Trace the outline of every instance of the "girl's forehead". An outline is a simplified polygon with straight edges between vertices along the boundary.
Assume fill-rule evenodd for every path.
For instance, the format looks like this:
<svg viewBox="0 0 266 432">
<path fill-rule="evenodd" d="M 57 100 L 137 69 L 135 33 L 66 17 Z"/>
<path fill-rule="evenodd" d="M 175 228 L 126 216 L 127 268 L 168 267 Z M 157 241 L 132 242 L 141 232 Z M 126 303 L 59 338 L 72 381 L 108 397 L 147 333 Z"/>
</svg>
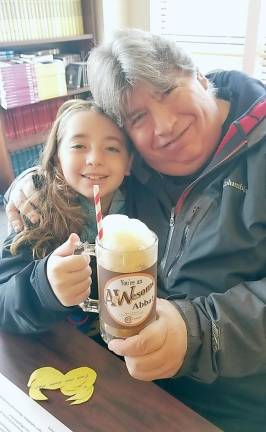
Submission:
<svg viewBox="0 0 266 432">
<path fill-rule="evenodd" d="M 64 124 L 64 129 L 63 133 L 64 137 L 68 138 L 74 135 L 81 134 L 88 137 L 96 136 L 100 138 L 104 138 L 106 136 L 114 136 L 122 141 L 126 139 L 124 131 L 119 128 L 111 119 L 104 114 L 91 110 L 77 111 L 72 113 L 65 119 Z"/>
</svg>

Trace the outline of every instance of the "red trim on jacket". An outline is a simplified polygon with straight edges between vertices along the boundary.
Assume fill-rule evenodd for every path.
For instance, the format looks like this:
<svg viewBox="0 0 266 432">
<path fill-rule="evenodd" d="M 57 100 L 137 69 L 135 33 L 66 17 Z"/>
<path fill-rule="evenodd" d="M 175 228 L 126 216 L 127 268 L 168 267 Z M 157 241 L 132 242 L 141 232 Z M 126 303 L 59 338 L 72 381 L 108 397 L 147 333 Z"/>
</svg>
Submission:
<svg viewBox="0 0 266 432">
<path fill-rule="evenodd" d="M 239 120 L 239 124 L 240 124 L 245 134 L 247 134 L 261 121 L 265 118 L 266 114 L 266 100 L 265 100 L 253 107 L 249 113 L 244 117 Z"/>
<path fill-rule="evenodd" d="M 226 134 L 219 145 L 215 153 L 215 156 L 219 155 L 225 147 L 235 135 L 238 131 L 237 124 L 239 124 L 243 130 L 244 134 L 248 135 L 266 116 L 266 99 L 256 104 L 241 118 L 235 122 L 231 124 Z M 183 206 L 185 200 L 189 194 L 193 186 L 192 184 L 182 193 L 177 202 L 175 209 L 176 214 L 178 214 Z M 223 160 L 228 159 L 229 156 L 235 153 L 237 149 L 242 147 L 243 141 L 243 136 L 241 140 L 241 145 L 236 146 L 228 156 Z"/>
<path fill-rule="evenodd" d="M 222 140 L 217 149 L 215 153 L 215 155 L 219 155 L 224 148 L 232 138 L 237 132 L 237 128 L 236 128 L 235 124 L 231 124 L 228 131 Z"/>
</svg>

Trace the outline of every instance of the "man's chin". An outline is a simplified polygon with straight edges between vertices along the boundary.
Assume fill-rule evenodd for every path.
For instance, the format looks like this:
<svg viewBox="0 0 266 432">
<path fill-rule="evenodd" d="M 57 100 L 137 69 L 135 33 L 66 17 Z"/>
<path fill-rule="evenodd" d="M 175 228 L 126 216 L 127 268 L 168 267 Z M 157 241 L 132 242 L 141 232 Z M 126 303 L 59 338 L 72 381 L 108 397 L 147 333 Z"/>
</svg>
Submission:
<svg viewBox="0 0 266 432">
<path fill-rule="evenodd" d="M 183 163 L 177 162 L 179 163 L 170 162 L 172 163 L 158 164 L 153 164 L 155 165 L 147 164 L 149 165 L 156 171 L 162 174 L 172 176 L 187 176 L 195 174 L 199 169 L 198 165 L 196 164 L 189 164 Z"/>
</svg>

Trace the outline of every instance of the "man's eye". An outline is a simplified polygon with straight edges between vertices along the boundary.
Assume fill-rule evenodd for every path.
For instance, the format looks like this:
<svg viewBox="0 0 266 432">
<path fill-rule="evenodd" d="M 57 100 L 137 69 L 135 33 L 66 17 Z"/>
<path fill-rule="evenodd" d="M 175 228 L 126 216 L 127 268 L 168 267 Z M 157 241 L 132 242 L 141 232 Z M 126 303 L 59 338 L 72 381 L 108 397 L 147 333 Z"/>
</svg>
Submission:
<svg viewBox="0 0 266 432">
<path fill-rule="evenodd" d="M 132 126 L 136 125 L 145 117 L 145 113 L 144 112 L 140 112 L 142 113 L 137 114 L 133 117 L 131 119 L 131 124 Z"/>
<path fill-rule="evenodd" d="M 173 87 L 169 87 L 166 91 L 163 92 L 163 95 L 167 96 L 167 95 L 171 94 L 171 92 L 176 88 L 174 85 Z"/>
</svg>

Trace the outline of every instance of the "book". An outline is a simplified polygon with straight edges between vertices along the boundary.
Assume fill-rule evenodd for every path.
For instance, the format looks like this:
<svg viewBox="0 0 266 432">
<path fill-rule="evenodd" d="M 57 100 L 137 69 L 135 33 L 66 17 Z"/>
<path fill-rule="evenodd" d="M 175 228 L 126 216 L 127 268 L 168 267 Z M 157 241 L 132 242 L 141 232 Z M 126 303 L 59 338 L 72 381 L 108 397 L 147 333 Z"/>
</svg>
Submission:
<svg viewBox="0 0 266 432">
<path fill-rule="evenodd" d="M 20 54 L 19 57 L 26 63 L 37 63 L 39 62 L 44 63 L 53 62 L 53 54 L 38 54 L 32 53 L 34 54 Z"/>
<path fill-rule="evenodd" d="M 78 89 L 86 85 L 87 79 L 87 66 L 86 62 L 73 62 L 75 63 L 70 63 L 66 68 L 66 76 L 67 88 L 70 89 Z"/>
</svg>

